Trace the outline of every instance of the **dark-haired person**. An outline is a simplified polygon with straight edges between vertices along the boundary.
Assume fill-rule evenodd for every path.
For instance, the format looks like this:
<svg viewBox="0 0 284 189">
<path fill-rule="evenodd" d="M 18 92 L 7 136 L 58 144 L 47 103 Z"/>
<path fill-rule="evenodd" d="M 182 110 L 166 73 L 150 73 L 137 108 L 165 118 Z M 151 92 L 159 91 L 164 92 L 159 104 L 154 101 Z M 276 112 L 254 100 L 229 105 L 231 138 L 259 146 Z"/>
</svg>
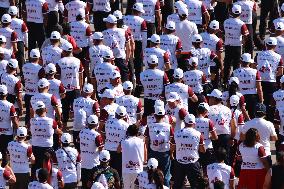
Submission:
<svg viewBox="0 0 284 189">
<path fill-rule="evenodd" d="M 198 184 L 198 178 L 203 176 L 201 166 L 198 160 L 199 158 L 199 153 L 205 153 L 204 138 L 202 134 L 194 128 L 196 123 L 194 115 L 188 114 L 185 118 L 184 123 L 185 121 L 185 127 L 179 130 L 175 131 L 174 137 L 175 141 L 176 159 L 176 163 L 174 169 L 174 182 L 173 189 L 179 189 L 183 187 L 184 183 L 185 175 L 188 179 L 192 188 L 197 188 Z"/>
<path fill-rule="evenodd" d="M 218 138 L 218 136 L 216 132 L 216 128 L 214 127 L 214 123 L 208 118 L 208 114 L 210 110 L 210 106 L 206 103 L 203 102 L 198 105 L 197 112 L 196 122 L 195 129 L 201 133 L 203 134 L 206 151 L 203 155 L 201 152 L 200 157 L 200 162 L 202 165 L 204 169 L 205 169 L 207 165 L 213 163 L 215 160 L 215 156 L 212 141 L 217 140 Z"/>
<path fill-rule="evenodd" d="M 207 174 L 209 181 L 210 185 L 210 189 L 215 189 L 215 183 L 221 180 L 224 184 L 224 189 L 234 189 L 235 185 L 234 181 L 235 177 L 234 169 L 230 166 L 226 164 L 225 165 L 226 153 L 227 153 L 225 149 L 223 148 L 218 148 L 215 154 L 217 162 L 215 163 L 213 163 L 207 166 Z"/>
<path fill-rule="evenodd" d="M 264 146 L 265 152 L 266 155 L 269 163 L 272 164 L 271 159 L 271 154 L 270 141 L 277 141 L 278 139 L 277 134 L 276 134 L 274 125 L 271 122 L 264 119 L 266 115 L 266 107 L 264 104 L 258 103 L 256 106 L 256 111 L 255 118 L 245 123 L 241 130 L 240 139 L 242 142 L 245 138 L 245 135 L 247 131 L 251 128 L 253 128 L 257 129 L 259 134 L 260 138 L 259 142 Z"/>
<path fill-rule="evenodd" d="M 140 189 L 147 188 L 148 185 L 151 181 L 152 175 L 153 177 L 153 172 L 157 169 L 158 165 L 158 160 L 154 158 L 150 158 L 149 160 L 148 158 L 147 168 L 148 169 L 138 174 L 137 180 L 138 182 L 138 188 Z M 164 180 L 163 181 L 164 183 Z"/>
<path fill-rule="evenodd" d="M 18 127 L 18 119 L 15 108 L 13 104 L 7 101 L 7 97 L 8 93 L 7 87 L 4 85 L 0 85 L 0 110 L 1 108 L 0 115 L 1 119 L 0 126 L 1 131 L 0 134 L 0 141 L 1 145 L 0 147 L 0 151 L 3 157 L 1 163 L 3 164 L 0 166 L 4 167 L 7 163 L 7 158 L 8 153 L 7 149 L 8 143 L 12 141 L 13 139 L 13 129 L 17 129 Z"/>
<path fill-rule="evenodd" d="M 80 182 L 81 178 L 81 159 L 80 155 L 76 149 L 70 146 L 70 145 L 72 138 L 70 134 L 68 133 L 63 133 L 61 136 L 62 147 L 58 149 L 55 153 L 56 155 L 56 159 L 58 163 L 58 169 L 62 172 L 64 183 L 64 189 L 76 189 L 77 187 L 77 183 Z"/>
<path fill-rule="evenodd" d="M 283 178 L 284 170 L 284 152 L 282 151 L 280 152 L 278 152 L 276 156 L 277 162 L 276 164 L 272 166 L 272 167 L 266 174 L 265 180 L 264 184 L 263 189 L 283 189 L 284 187 L 284 182 Z"/>
<path fill-rule="evenodd" d="M 31 182 L 30 182 L 28 186 L 28 189 L 53 189 L 53 187 L 47 183 L 48 177 L 48 170 L 47 170 L 43 168 L 42 168 L 37 171 L 37 179 L 39 180 Z"/>
<path fill-rule="evenodd" d="M 32 148 L 35 158 L 35 164 L 32 165 L 31 173 L 32 173 L 33 178 L 35 178 L 35 174 L 37 169 L 42 168 L 43 164 L 43 161 L 44 153 L 49 151 L 52 149 L 53 145 L 53 134 L 55 133 L 60 134 L 61 132 L 55 120 L 51 118 L 46 116 L 47 110 L 45 105 L 42 101 L 38 101 L 33 104 L 33 108 L 35 112 L 35 117 L 30 119 L 30 129 L 32 138 L 31 142 L 32 146 Z"/>
<path fill-rule="evenodd" d="M 249 67 L 253 65 L 254 61 L 252 58 L 251 54 L 247 53 L 245 53 L 241 55 L 241 67 L 235 70 L 234 69 L 233 75 L 238 78 L 239 82 L 238 86 L 239 88 L 239 92 L 244 96 L 245 100 L 245 108 L 248 112 L 249 116 L 249 118 L 253 119 L 255 115 L 255 106 L 257 102 L 263 102 L 263 94 L 261 82 L 260 72 L 257 70 Z"/>
<path fill-rule="evenodd" d="M 122 173 L 124 188 L 130 189 L 134 189 L 135 183 L 134 183 L 139 173 L 143 172 L 143 163 L 146 162 L 147 158 L 147 152 L 145 143 L 143 139 L 137 137 L 139 132 L 139 127 L 136 125 L 130 125 L 127 130 L 127 137 L 126 139 L 121 141 L 122 163 Z"/>
<path fill-rule="evenodd" d="M 263 187 L 263 185 L 266 173 L 269 168 L 269 163 L 267 160 L 265 151 L 264 147 L 260 142 L 259 144 L 260 138 L 260 136 L 257 129 L 253 128 L 249 128 L 246 133 L 244 141 L 239 145 L 239 150 L 242 161 L 241 169 L 238 186 L 238 189 L 248 188 L 251 189 L 259 189 Z"/>
<path fill-rule="evenodd" d="M 13 184 L 10 186 L 14 189 L 21 189 L 21 188 L 25 189 L 28 187 L 30 176 L 30 172 L 29 163 L 33 164 L 35 162 L 35 158 L 32 152 L 32 148 L 29 144 L 25 143 L 25 141 L 27 134 L 27 129 L 24 127 L 19 127 L 17 130 L 17 137 L 15 141 L 11 141 L 8 145 L 8 149 L 10 156 L 10 161 L 11 167 L 15 175 L 17 182 Z"/>
<path fill-rule="evenodd" d="M 165 186 L 164 183 L 164 176 L 162 171 L 158 169 L 154 170 L 152 174 L 151 183 L 147 185 L 147 188 L 150 189 L 169 189 L 169 187 Z"/>
</svg>

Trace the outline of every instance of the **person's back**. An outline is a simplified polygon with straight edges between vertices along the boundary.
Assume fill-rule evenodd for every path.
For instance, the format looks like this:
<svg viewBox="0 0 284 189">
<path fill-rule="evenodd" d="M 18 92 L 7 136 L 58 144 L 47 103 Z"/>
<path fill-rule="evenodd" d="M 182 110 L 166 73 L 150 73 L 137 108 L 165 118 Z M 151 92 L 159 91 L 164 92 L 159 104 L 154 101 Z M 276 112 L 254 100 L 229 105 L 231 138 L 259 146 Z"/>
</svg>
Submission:
<svg viewBox="0 0 284 189">
<path fill-rule="evenodd" d="M 251 120 L 245 123 L 245 124 L 241 130 L 241 133 L 245 134 L 250 128 L 254 128 L 258 130 L 260 136 L 260 140 L 259 142 L 263 145 L 265 149 L 266 155 L 271 155 L 270 148 L 270 137 L 276 135 L 274 126 L 271 122 L 266 120 L 262 118 L 255 118 Z"/>
<path fill-rule="evenodd" d="M 198 33 L 197 27 L 195 23 L 191 22 L 188 20 L 183 20 L 176 24 L 176 34 L 180 39 L 181 41 L 185 41 L 185 43 L 183 43 L 183 51 L 187 52 L 191 50 L 192 44 L 191 39 L 193 35 Z"/>
</svg>

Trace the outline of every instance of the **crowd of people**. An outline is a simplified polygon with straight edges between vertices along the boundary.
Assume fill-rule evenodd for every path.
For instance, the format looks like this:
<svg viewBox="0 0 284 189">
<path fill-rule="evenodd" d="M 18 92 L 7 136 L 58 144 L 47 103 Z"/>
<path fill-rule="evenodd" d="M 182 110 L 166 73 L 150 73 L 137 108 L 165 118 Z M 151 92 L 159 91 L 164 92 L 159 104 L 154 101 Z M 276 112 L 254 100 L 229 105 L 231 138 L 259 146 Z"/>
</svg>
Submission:
<svg viewBox="0 0 284 189">
<path fill-rule="evenodd" d="M 272 0 L 261 0 L 260 4 L 252 0 L 179 0 L 175 2 L 170 0 L 128 0 L 125 12 L 123 2 L 118 0 L 0 0 L 0 160 L 0 189 L 47 189 L 54 188 L 73 189 L 77 188 L 88 189 L 180 189 L 187 187 L 194 189 L 284 189 L 284 62 L 284 5 L 282 1 Z M 275 141 L 277 162 L 273 162 L 271 141 Z M 256 26 L 260 21 L 258 33 Z"/>
</svg>

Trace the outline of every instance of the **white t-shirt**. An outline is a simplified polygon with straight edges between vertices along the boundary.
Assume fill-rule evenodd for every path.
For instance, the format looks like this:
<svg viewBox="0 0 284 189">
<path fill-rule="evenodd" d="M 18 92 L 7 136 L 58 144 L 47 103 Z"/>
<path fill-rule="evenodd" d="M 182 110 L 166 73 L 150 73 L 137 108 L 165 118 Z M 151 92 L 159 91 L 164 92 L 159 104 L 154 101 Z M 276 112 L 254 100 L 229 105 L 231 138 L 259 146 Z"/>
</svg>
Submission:
<svg viewBox="0 0 284 189">
<path fill-rule="evenodd" d="M 187 20 L 183 20 L 178 23 L 176 23 L 176 34 L 179 38 L 180 40 L 184 42 L 182 51 L 185 52 L 189 52 L 191 50 L 192 46 L 192 39 L 191 39 L 193 35 L 198 34 L 198 30 L 196 24 Z"/>
<path fill-rule="evenodd" d="M 214 187 L 213 185 L 215 181 L 219 180 L 223 181 L 225 185 L 224 189 L 229 189 L 230 184 L 229 182 L 230 180 L 234 180 L 234 176 L 235 176 L 233 168 L 231 166 L 227 165 L 224 163 L 212 163 L 207 166 L 207 173 L 210 185 L 210 189 L 214 189 Z"/>
<path fill-rule="evenodd" d="M 52 189 L 54 188 L 47 183 L 41 183 L 38 181 L 32 181 L 34 182 L 30 182 L 28 186 L 28 189 Z"/>
<path fill-rule="evenodd" d="M 121 142 L 122 152 L 122 173 L 139 173 L 143 171 L 144 151 L 144 143 L 143 139 L 136 137 L 129 137 Z"/>
<path fill-rule="evenodd" d="M 238 18 L 229 18 L 224 21 L 225 39 L 225 45 L 236 46 L 241 46 L 242 44 L 242 36 L 244 35 L 248 35 L 249 33 L 245 24 L 245 23 Z"/>
<path fill-rule="evenodd" d="M 117 149 L 119 145 L 122 140 L 125 140 L 126 136 L 126 131 L 129 125 L 127 122 L 122 119 L 112 118 L 110 120 L 109 118 L 105 124 L 105 136 L 106 134 L 105 143 L 105 149 L 111 151 L 117 151 Z"/>
<path fill-rule="evenodd" d="M 10 156 L 10 161 L 11 167 L 14 173 L 29 173 L 30 170 L 29 165 L 29 159 L 27 158 L 31 157 L 32 153 L 32 149 L 30 145 L 24 142 L 12 141 L 8 143 L 8 149 Z"/>
<path fill-rule="evenodd" d="M 61 58 L 62 49 L 61 48 L 57 46 L 56 46 L 51 45 L 47 46 L 43 48 L 41 54 L 44 67 L 45 66 L 50 63 L 53 63 L 54 64 L 60 60 Z"/>
<path fill-rule="evenodd" d="M 232 116 L 232 114 L 231 110 L 227 107 L 221 104 L 216 105 L 210 106 L 209 114 L 208 118 L 213 121 L 216 128 L 217 135 L 226 134 L 231 134 L 231 128 L 230 124 Z"/>
<path fill-rule="evenodd" d="M 258 143 L 257 143 L 252 147 L 248 147 L 243 144 L 245 143 L 243 143 L 239 145 L 239 150 L 241 154 L 242 158 L 242 164 L 241 169 L 263 169 L 264 167 L 264 166 L 260 159 L 266 157 L 266 154 L 262 144 Z"/>
<path fill-rule="evenodd" d="M 178 163 L 184 164 L 195 163 L 199 158 L 199 145 L 204 145 L 204 142 L 203 135 L 198 131 L 196 129 L 187 127 L 176 131 L 174 136 L 176 145 L 176 158 Z"/>
<path fill-rule="evenodd" d="M 266 121 L 265 119 L 261 118 L 254 118 L 253 120 L 247 121 L 241 130 L 241 133 L 245 134 L 250 128 L 254 128 L 257 129 L 260 136 L 260 142 L 264 147 L 266 155 L 271 155 L 270 142 L 270 137 L 272 136 L 276 136 L 276 134 L 274 126 L 270 121 Z"/>
</svg>

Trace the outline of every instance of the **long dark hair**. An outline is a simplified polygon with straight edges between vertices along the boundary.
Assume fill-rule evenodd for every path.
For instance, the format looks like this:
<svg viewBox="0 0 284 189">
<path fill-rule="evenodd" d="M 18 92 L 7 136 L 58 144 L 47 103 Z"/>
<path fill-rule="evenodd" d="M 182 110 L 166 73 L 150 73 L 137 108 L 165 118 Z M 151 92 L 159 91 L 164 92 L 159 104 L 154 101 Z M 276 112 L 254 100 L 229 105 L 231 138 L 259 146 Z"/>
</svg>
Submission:
<svg viewBox="0 0 284 189">
<path fill-rule="evenodd" d="M 236 94 L 239 89 L 239 87 L 237 83 L 236 82 L 232 82 L 229 86 L 228 90 L 229 94 L 229 97 L 233 96 L 231 95 L 236 95 Z"/>
<path fill-rule="evenodd" d="M 248 147 L 253 147 L 257 141 L 258 139 L 259 133 L 258 135 L 258 130 L 254 128 L 250 128 L 246 133 L 245 136 L 244 145 Z"/>
<path fill-rule="evenodd" d="M 163 188 L 164 184 L 163 186 L 164 180 L 164 176 L 162 171 L 158 169 L 156 169 L 153 173 L 153 180 L 156 186 L 156 189 L 163 189 Z"/>
</svg>

